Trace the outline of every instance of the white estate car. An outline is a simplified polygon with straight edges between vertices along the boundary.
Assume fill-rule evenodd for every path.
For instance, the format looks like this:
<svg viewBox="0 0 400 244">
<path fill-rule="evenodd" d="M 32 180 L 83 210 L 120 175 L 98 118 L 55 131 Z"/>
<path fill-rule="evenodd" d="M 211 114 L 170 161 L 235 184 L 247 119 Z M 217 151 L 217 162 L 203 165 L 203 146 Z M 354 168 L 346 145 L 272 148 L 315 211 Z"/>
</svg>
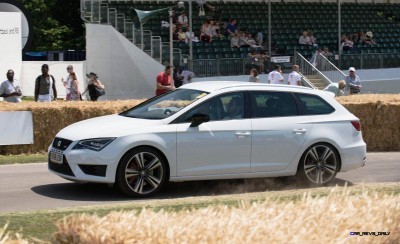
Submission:
<svg viewBox="0 0 400 244">
<path fill-rule="evenodd" d="M 114 183 L 127 195 L 139 197 L 148 196 L 155 193 L 168 181 L 181 181 L 288 176 L 295 175 L 308 183 L 322 185 L 332 181 L 339 171 L 347 171 L 364 166 L 366 162 L 366 145 L 362 137 L 360 121 L 340 104 L 328 93 L 303 87 L 222 81 L 192 83 L 160 96 L 148 100 L 123 113 L 90 119 L 73 124 L 60 131 L 49 148 L 49 170 L 66 179 L 78 182 Z"/>
</svg>

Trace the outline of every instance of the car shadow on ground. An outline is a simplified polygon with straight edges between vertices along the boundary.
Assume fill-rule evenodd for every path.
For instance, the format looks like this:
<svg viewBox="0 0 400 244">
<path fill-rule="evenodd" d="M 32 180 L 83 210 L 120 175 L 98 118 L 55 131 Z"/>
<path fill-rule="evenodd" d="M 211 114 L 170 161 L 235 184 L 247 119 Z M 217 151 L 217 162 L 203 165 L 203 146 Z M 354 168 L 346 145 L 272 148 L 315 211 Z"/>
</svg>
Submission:
<svg viewBox="0 0 400 244">
<path fill-rule="evenodd" d="M 212 196 L 260 192 L 292 190 L 301 189 L 310 189 L 315 187 L 305 185 L 292 177 L 281 177 L 277 178 L 248 179 L 230 180 L 196 181 L 192 181 L 166 184 L 164 188 L 154 196 L 145 199 L 168 199 L 188 197 L 207 196 Z M 91 183 L 85 184 L 71 183 L 61 183 L 36 186 L 30 189 L 37 194 L 56 199 L 78 201 L 91 201 L 95 202 L 104 201 L 114 201 L 140 200 L 141 199 L 130 198 L 122 194 L 116 189 L 105 184 L 97 184 Z M 351 182 L 339 179 L 335 179 L 329 186 L 353 186 Z"/>
</svg>

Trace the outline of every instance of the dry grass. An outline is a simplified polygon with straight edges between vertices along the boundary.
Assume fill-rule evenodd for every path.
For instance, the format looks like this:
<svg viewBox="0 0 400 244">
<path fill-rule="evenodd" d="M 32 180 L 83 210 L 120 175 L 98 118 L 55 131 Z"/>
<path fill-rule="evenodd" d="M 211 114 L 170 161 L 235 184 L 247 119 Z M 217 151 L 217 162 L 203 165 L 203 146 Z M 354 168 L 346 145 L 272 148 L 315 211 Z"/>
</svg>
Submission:
<svg viewBox="0 0 400 244">
<path fill-rule="evenodd" d="M 133 212 L 113 212 L 103 217 L 87 215 L 70 216 L 62 220 L 57 224 L 59 230 L 53 235 L 52 242 L 57 243 L 266 243 L 322 243 L 395 243 L 400 240 L 400 213 L 399 196 L 380 195 L 376 193 L 370 194 L 365 191 L 360 195 L 352 195 L 348 189 L 342 190 L 334 187 L 328 196 L 312 198 L 310 194 L 305 194 L 300 201 L 287 203 L 271 200 L 259 203 L 253 203 L 242 201 L 239 208 L 223 206 L 213 206 L 205 208 L 175 212 L 166 212 L 162 210 L 158 212 L 144 210 L 139 213 Z M 349 232 L 390 232 L 389 236 L 351 236 Z"/>
</svg>

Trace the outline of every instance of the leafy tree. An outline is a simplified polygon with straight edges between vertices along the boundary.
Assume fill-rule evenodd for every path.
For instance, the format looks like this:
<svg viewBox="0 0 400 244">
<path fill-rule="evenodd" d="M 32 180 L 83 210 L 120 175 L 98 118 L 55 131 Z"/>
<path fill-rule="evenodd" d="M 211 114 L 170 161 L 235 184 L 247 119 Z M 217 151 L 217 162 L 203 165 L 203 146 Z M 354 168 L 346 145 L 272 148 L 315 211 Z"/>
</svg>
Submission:
<svg viewBox="0 0 400 244">
<path fill-rule="evenodd" d="M 85 43 L 83 23 L 79 15 L 80 0 L 75 0 L 71 1 L 65 0 L 20 0 L 30 15 L 32 23 L 33 29 L 32 31 L 33 35 L 32 41 L 30 49 L 38 51 L 62 50 L 75 49 L 84 49 Z"/>
</svg>

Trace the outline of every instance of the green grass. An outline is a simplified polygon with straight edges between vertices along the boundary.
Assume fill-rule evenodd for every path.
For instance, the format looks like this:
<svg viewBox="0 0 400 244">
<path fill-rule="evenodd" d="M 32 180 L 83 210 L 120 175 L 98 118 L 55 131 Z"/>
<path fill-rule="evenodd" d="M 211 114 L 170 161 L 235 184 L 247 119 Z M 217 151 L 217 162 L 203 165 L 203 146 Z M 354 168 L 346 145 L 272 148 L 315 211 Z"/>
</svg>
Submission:
<svg viewBox="0 0 400 244">
<path fill-rule="evenodd" d="M 169 212 L 174 212 L 205 208 L 211 206 L 222 205 L 232 207 L 236 207 L 240 205 L 242 201 L 249 202 L 261 202 L 265 201 L 292 202 L 299 201 L 306 192 L 311 192 L 313 196 L 324 196 L 328 195 L 332 188 L 330 187 L 323 188 L 303 189 L 250 193 L 230 195 L 205 196 L 203 197 L 149 200 L 130 203 L 125 203 L 101 206 L 89 207 L 83 207 L 55 210 L 46 210 L 30 212 L 0 213 L 0 228 L 9 223 L 7 231 L 22 234 L 24 238 L 37 238 L 44 241 L 49 241 L 52 233 L 56 231 L 55 223 L 64 217 L 75 214 L 93 214 L 99 216 L 103 216 L 113 211 L 135 211 L 139 213 L 143 208 L 157 212 L 161 210 Z M 351 191 L 351 194 L 359 194 L 366 190 L 369 192 L 376 192 L 380 194 L 400 195 L 400 187 L 393 182 L 388 184 L 376 184 L 360 185 L 348 187 Z"/>
<path fill-rule="evenodd" d="M 5 155 L 0 155 L 0 165 L 11 164 L 17 164 L 30 163 L 47 162 L 47 153 L 42 153 L 44 154 L 31 154 L 15 155 L 11 155 L 3 156 Z"/>
</svg>

